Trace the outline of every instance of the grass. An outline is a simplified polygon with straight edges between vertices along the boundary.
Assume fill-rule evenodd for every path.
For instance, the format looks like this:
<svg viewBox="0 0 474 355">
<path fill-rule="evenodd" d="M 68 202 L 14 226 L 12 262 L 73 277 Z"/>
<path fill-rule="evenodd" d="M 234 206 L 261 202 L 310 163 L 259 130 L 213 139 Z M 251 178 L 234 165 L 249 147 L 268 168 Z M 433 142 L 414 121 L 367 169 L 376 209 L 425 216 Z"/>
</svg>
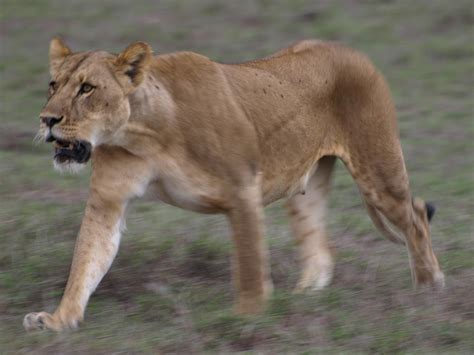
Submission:
<svg viewBox="0 0 474 355">
<path fill-rule="evenodd" d="M 58 1 L 1 0 L 0 113 L 2 126 L 0 142 L 0 353 L 227 353 L 240 351 L 250 353 L 474 353 L 474 303 L 473 299 L 474 203 L 474 99 L 473 94 L 474 50 L 472 44 L 474 15 L 471 1 L 388 1 L 358 2 L 342 0 L 327 2 L 245 0 L 240 2 L 165 0 L 158 3 L 146 1 Z M 433 245 L 448 279 L 444 293 L 412 290 L 406 250 L 388 243 L 375 231 L 362 206 L 357 189 L 341 163 L 337 166 L 330 203 L 329 229 L 337 263 L 333 285 L 319 293 L 298 295 L 291 294 L 298 275 L 298 265 L 282 203 L 266 208 L 267 236 L 271 251 L 272 275 L 276 288 L 266 313 L 257 317 L 238 317 L 233 314 L 230 258 L 232 247 L 225 218 L 218 216 L 201 216 L 146 199 L 132 205 L 119 255 L 90 302 L 84 323 L 78 331 L 60 334 L 45 332 L 26 334 L 21 327 L 22 317 L 30 311 L 54 311 L 64 287 L 87 193 L 88 172 L 80 176 L 61 176 L 52 171 L 50 147 L 31 144 L 37 128 L 37 116 L 45 100 L 48 77 L 47 49 L 50 38 L 60 33 L 75 50 L 104 49 L 117 52 L 136 39 L 149 42 L 157 53 L 189 49 L 226 62 L 238 62 L 268 54 L 304 37 L 339 40 L 367 53 L 387 77 L 397 105 L 402 142 L 413 192 L 435 202 L 438 208 L 432 227 Z"/>
</svg>

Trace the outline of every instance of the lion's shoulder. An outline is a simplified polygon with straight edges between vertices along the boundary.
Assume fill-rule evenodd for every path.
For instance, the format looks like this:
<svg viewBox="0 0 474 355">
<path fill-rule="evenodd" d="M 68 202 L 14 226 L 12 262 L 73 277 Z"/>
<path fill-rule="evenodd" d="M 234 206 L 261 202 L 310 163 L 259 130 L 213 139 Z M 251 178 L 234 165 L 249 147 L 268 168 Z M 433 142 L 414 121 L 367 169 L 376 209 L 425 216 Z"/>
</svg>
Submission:
<svg viewBox="0 0 474 355">
<path fill-rule="evenodd" d="M 199 70 L 208 67 L 212 67 L 215 63 L 209 58 L 203 55 L 194 52 L 188 51 L 181 51 L 167 54 L 159 55 L 155 57 L 155 69 L 159 71 L 167 71 L 178 72 L 190 70 L 194 71 Z"/>
</svg>

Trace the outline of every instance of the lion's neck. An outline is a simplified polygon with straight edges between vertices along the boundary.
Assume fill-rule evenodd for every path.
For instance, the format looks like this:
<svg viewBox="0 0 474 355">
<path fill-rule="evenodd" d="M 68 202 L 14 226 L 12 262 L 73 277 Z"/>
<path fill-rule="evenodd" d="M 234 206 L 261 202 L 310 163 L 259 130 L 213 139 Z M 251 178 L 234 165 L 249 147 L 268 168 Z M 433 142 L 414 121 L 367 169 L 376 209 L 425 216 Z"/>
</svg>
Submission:
<svg viewBox="0 0 474 355">
<path fill-rule="evenodd" d="M 160 125 L 167 124 L 174 118 L 174 105 L 170 95 L 162 83 L 160 83 L 157 79 L 150 75 L 144 81 L 140 86 L 130 97 L 131 116 L 130 119 L 133 123 L 145 122 L 148 124 L 158 124 Z"/>
<path fill-rule="evenodd" d="M 174 130 L 174 123 L 175 111 L 174 104 L 169 93 L 164 86 L 155 78 L 149 75 L 136 91 L 130 95 L 130 108 L 131 112 L 129 121 L 120 133 L 120 145 L 129 150 L 135 149 L 141 145 L 164 145 L 166 140 L 169 143 L 170 130 Z"/>
</svg>

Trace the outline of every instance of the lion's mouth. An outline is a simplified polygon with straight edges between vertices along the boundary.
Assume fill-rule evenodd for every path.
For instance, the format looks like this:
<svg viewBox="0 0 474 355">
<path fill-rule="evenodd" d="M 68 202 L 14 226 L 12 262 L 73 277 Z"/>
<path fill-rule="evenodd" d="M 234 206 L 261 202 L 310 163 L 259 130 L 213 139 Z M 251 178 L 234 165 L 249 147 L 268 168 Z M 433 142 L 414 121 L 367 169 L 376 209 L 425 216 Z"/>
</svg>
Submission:
<svg viewBox="0 0 474 355">
<path fill-rule="evenodd" d="M 86 163 L 90 159 L 92 147 L 90 143 L 86 141 L 82 140 L 77 140 L 71 141 L 63 140 L 52 137 L 50 141 L 54 142 L 55 151 L 54 156 L 55 161 L 59 163 L 67 163 L 71 162 L 82 163 Z"/>
</svg>

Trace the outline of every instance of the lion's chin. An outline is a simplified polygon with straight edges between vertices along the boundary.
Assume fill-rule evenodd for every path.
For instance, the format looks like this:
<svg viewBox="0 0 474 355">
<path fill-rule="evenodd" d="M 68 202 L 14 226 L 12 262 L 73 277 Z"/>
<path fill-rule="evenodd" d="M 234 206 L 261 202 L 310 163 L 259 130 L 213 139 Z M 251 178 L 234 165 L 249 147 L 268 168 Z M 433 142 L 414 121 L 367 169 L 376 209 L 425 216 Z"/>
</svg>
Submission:
<svg viewBox="0 0 474 355">
<path fill-rule="evenodd" d="M 69 141 L 58 139 L 52 136 L 51 136 L 49 141 L 53 142 L 55 149 L 53 163 L 56 170 L 62 173 L 77 173 L 83 169 L 86 165 L 91 156 L 92 146 L 89 142 L 82 140 L 77 140 Z"/>
<path fill-rule="evenodd" d="M 66 161 L 62 162 L 55 158 L 54 160 L 53 158 L 53 163 L 55 170 L 61 173 L 76 174 L 83 170 L 86 166 L 88 164 L 84 163 L 79 163 L 72 161 Z"/>
</svg>

